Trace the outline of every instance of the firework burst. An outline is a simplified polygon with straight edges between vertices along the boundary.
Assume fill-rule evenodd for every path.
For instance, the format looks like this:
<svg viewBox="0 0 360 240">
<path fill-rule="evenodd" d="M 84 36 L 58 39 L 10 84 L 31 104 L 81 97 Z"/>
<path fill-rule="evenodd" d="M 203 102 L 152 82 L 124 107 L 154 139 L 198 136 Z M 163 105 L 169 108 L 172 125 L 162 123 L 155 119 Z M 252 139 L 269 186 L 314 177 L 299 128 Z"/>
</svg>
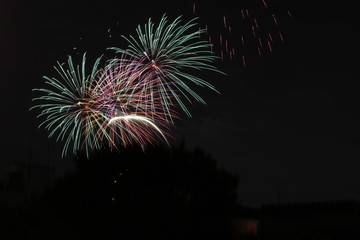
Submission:
<svg viewBox="0 0 360 240">
<path fill-rule="evenodd" d="M 178 118 L 176 113 L 172 108 L 165 111 L 160 100 L 160 95 L 164 93 L 160 91 L 155 87 L 158 83 L 158 79 L 153 76 L 152 72 L 149 72 L 147 66 L 137 59 L 130 59 L 124 53 L 120 58 L 110 64 L 104 69 L 100 71 L 94 82 L 94 87 L 92 90 L 92 99 L 97 102 L 96 110 L 102 112 L 105 119 L 102 125 L 102 128 L 98 135 L 99 139 L 110 139 L 109 144 L 110 148 L 120 142 L 124 147 L 135 142 L 144 148 L 147 143 L 156 142 L 157 137 L 161 137 L 167 142 L 166 136 L 170 136 L 167 132 L 171 122 L 167 119 Z"/>
<path fill-rule="evenodd" d="M 86 54 L 84 54 L 80 65 L 75 65 L 70 55 L 66 63 L 58 63 L 55 67 L 59 77 L 44 77 L 49 88 L 33 89 L 43 95 L 32 100 L 41 102 L 32 108 L 42 109 L 38 117 L 46 117 L 39 127 L 43 126 L 50 132 L 49 137 L 57 135 L 56 139 L 64 141 L 63 156 L 72 148 L 73 154 L 83 149 L 88 155 L 91 150 L 98 149 L 106 146 L 112 150 L 119 145 L 126 146 L 136 143 L 143 148 L 148 144 L 158 143 L 160 139 L 168 143 L 167 139 L 170 135 L 170 128 L 174 123 L 174 119 L 180 118 L 175 108 L 179 107 L 190 116 L 183 99 L 191 101 L 190 96 L 200 102 L 206 103 L 190 86 L 189 82 L 216 91 L 211 84 L 200 78 L 189 73 L 189 70 L 209 70 L 219 72 L 213 63 L 217 57 L 209 50 L 209 43 L 199 39 L 199 31 L 193 29 L 196 25 L 195 20 L 190 21 L 182 25 L 179 17 L 169 24 L 164 15 L 159 24 L 155 27 L 151 20 L 143 27 L 137 27 L 138 39 L 132 36 L 125 38 L 129 45 L 127 49 L 111 48 L 116 51 L 118 57 L 105 60 L 105 67 L 101 68 L 100 63 L 102 57 L 97 59 L 87 72 Z"/>
<path fill-rule="evenodd" d="M 96 109 L 94 100 L 90 97 L 92 82 L 97 73 L 98 66 L 101 59 L 97 59 L 91 69 L 88 76 L 85 69 L 86 61 L 86 55 L 84 54 L 82 60 L 82 64 L 75 66 L 70 55 L 66 63 L 58 63 L 54 68 L 58 74 L 58 78 L 44 76 L 45 82 L 50 88 L 48 89 L 33 89 L 45 95 L 32 99 L 43 102 L 29 109 L 38 108 L 42 109 L 38 117 L 47 117 L 38 127 L 44 126 L 49 132 L 49 138 L 57 133 L 57 141 L 61 139 L 64 143 L 63 152 L 63 157 L 66 153 L 72 142 L 73 153 L 79 150 L 83 147 L 88 151 L 93 148 L 99 148 L 100 144 L 97 140 L 95 127 L 101 125 L 102 119 L 102 113 Z"/>
<path fill-rule="evenodd" d="M 39 127 L 44 126 L 49 132 L 49 138 L 57 133 L 57 140 L 65 141 L 62 156 L 66 155 L 71 145 L 74 153 L 84 149 L 87 155 L 93 149 L 100 149 L 106 144 L 112 149 L 119 144 L 126 146 L 133 143 L 138 143 L 143 147 L 148 143 L 157 142 L 157 137 L 161 137 L 167 142 L 166 136 L 170 136 L 157 126 L 166 127 L 168 123 L 158 109 L 161 108 L 156 91 L 149 96 L 151 83 L 143 84 L 150 76 L 154 85 L 157 80 L 147 74 L 143 65 L 136 61 L 132 61 L 124 57 L 116 65 L 112 64 L 99 69 L 100 58 L 96 60 L 89 75 L 85 74 L 86 57 L 84 53 L 81 65 L 75 66 L 70 56 L 66 64 L 58 63 L 55 68 L 60 78 L 44 77 L 51 89 L 33 89 L 45 95 L 33 99 L 43 102 L 31 108 L 39 108 L 43 110 L 37 117 L 46 117 Z M 172 111 L 174 117 L 176 112 Z"/>
<path fill-rule="evenodd" d="M 160 97 L 164 109 L 170 109 L 170 105 L 177 104 L 189 116 L 191 116 L 182 98 L 186 98 L 190 103 L 192 97 L 205 105 L 205 101 L 191 88 L 190 83 L 203 87 L 207 87 L 215 91 L 215 87 L 206 81 L 190 73 L 193 70 L 208 70 L 217 72 L 221 72 L 212 64 L 217 58 L 210 49 L 210 45 L 208 41 L 200 40 L 199 35 L 202 31 L 197 28 L 196 18 L 183 24 L 180 17 L 169 23 L 167 18 L 164 14 L 159 22 L 156 26 L 151 19 L 143 27 L 139 25 L 136 30 L 137 36 L 123 37 L 129 44 L 127 49 L 123 49 L 116 47 L 110 48 L 118 53 L 125 53 L 143 62 L 152 72 L 154 78 L 158 79 L 157 89 L 161 92 Z"/>
</svg>

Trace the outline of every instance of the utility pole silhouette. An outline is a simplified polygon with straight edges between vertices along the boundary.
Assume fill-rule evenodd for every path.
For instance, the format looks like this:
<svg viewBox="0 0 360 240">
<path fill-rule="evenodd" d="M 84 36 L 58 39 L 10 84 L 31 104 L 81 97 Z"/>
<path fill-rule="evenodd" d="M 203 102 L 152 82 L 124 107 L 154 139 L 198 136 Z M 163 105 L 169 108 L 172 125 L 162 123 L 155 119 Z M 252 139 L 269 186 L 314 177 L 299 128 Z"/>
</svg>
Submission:
<svg viewBox="0 0 360 240">
<path fill-rule="evenodd" d="M 31 139 L 32 139 L 30 136 L 29 144 L 28 159 L 28 163 L 27 178 L 27 182 L 25 188 L 26 197 L 27 196 L 31 195 L 30 194 L 30 190 L 31 172 L 32 156 L 32 143 Z"/>
<path fill-rule="evenodd" d="M 30 180 L 30 173 L 31 169 L 32 153 L 32 148 L 31 137 L 29 143 L 28 159 L 28 173 L 27 177 L 28 179 L 28 183 Z"/>
<path fill-rule="evenodd" d="M 48 187 L 50 183 L 50 143 L 51 142 L 47 141 L 47 183 Z"/>
</svg>

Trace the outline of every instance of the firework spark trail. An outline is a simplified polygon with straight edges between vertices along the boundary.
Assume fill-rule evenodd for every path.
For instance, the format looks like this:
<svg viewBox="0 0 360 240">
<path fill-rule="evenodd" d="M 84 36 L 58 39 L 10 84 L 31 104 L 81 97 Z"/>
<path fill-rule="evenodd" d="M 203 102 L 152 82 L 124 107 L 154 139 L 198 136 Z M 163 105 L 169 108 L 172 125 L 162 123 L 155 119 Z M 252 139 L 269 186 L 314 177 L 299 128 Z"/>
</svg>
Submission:
<svg viewBox="0 0 360 240">
<path fill-rule="evenodd" d="M 256 37 L 255 27 L 253 26 L 251 26 L 252 32 L 254 37 Z"/>
<path fill-rule="evenodd" d="M 269 52 L 272 52 L 272 48 L 271 43 L 270 41 L 267 41 L 269 50 L 271 51 Z"/>
<path fill-rule="evenodd" d="M 272 14 L 273 19 L 274 23 L 278 26 L 278 22 L 276 17 L 275 14 Z"/>
<path fill-rule="evenodd" d="M 169 144 L 169 143 L 166 138 L 161 129 L 156 126 L 150 119 L 146 117 L 140 116 L 133 114 L 129 114 L 131 115 L 124 115 L 111 118 L 108 122 L 108 126 L 114 124 L 114 122 L 118 123 L 119 122 L 124 122 L 127 124 L 126 125 L 130 125 L 130 127 L 128 126 L 124 128 L 132 131 L 128 131 L 133 135 L 138 136 L 142 136 L 145 132 L 147 136 L 148 134 L 152 137 L 153 133 L 153 132 L 148 129 L 144 128 L 139 128 L 138 125 L 135 127 L 133 127 L 134 123 L 133 124 L 134 120 L 135 122 L 140 121 L 138 122 L 144 123 L 154 129 L 162 136 L 165 141 Z M 137 137 L 136 138 L 143 149 L 144 147 L 144 143 L 149 140 L 148 136 L 145 138 L 143 138 L 147 141 L 142 141 L 144 140 Z M 131 122 L 131 124 L 128 124 L 128 122 Z M 123 129 L 122 126 L 121 129 Z"/>
<path fill-rule="evenodd" d="M 267 8 L 267 4 L 265 0 L 262 0 L 262 2 L 265 7 L 266 8 Z"/>
<path fill-rule="evenodd" d="M 252 59 L 256 56 L 261 57 L 260 51 L 263 47 L 260 38 L 265 39 L 269 37 L 272 45 L 268 46 L 270 51 L 268 53 L 274 52 L 276 45 L 284 43 L 284 37 L 280 30 L 282 24 L 286 18 L 292 17 L 290 11 L 286 10 L 282 14 L 278 9 L 274 9 L 272 5 L 267 0 L 258 0 L 256 1 L 245 1 L 238 11 L 240 16 L 221 14 L 221 7 L 216 8 L 217 12 L 211 15 L 212 19 L 206 19 L 202 15 L 201 6 L 197 6 L 196 14 L 193 10 L 193 15 L 197 14 L 200 19 L 204 19 L 204 24 L 206 24 L 208 29 L 207 34 L 204 34 L 206 38 L 212 37 L 215 41 L 212 42 L 215 51 L 222 61 L 228 60 L 232 61 L 236 59 L 235 55 L 241 56 L 245 55 Z M 219 29 L 219 24 L 212 25 L 209 23 L 217 20 L 221 23 Z M 229 46 L 234 47 L 236 55 L 235 53 L 229 50 Z M 244 35 L 247 39 L 247 45 L 244 41 Z M 233 6 L 234 9 L 239 8 L 238 6 Z M 238 45 L 242 48 L 240 50 Z"/>
<path fill-rule="evenodd" d="M 284 41 L 284 39 L 282 34 L 280 30 L 278 33 L 280 38 L 283 43 Z"/>
<path fill-rule="evenodd" d="M 256 18 L 253 18 L 256 28 L 259 29 L 259 26 L 257 21 Z"/>
<path fill-rule="evenodd" d="M 290 11 L 288 10 L 287 9 L 287 13 L 289 17 L 292 17 L 292 15 Z"/>
<path fill-rule="evenodd" d="M 263 48 L 263 44 L 261 38 L 258 38 L 258 40 L 260 48 Z"/>
</svg>

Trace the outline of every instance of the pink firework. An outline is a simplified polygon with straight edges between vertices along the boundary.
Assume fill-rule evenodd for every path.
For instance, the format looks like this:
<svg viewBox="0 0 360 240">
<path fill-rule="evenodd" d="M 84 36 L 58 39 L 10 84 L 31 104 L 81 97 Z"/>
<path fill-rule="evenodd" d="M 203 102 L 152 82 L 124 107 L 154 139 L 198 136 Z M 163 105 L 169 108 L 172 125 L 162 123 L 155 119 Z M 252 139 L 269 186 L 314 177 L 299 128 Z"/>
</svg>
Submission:
<svg viewBox="0 0 360 240">
<path fill-rule="evenodd" d="M 223 61 L 239 61 L 245 67 L 245 58 L 255 60 L 260 58 L 267 54 L 271 54 L 285 41 L 282 28 L 292 16 L 290 12 L 286 7 L 278 10 L 278 6 L 274 7 L 269 0 L 246 0 L 227 7 L 222 5 L 217 5 L 213 7 L 217 10 L 211 14 L 209 12 L 210 6 L 206 6 L 196 5 L 196 13 L 194 10 L 192 15 L 197 15 L 207 29 L 206 33 L 202 35 L 206 40 L 211 39 L 212 49 L 219 57 Z M 206 18 L 206 16 L 211 16 L 211 18 Z"/>
<path fill-rule="evenodd" d="M 170 104 L 165 107 L 161 101 L 161 94 L 165 94 L 162 89 L 158 87 L 160 81 L 156 77 L 152 66 L 141 61 L 132 59 L 123 55 L 121 58 L 113 60 L 111 64 L 99 71 L 94 82 L 94 87 L 90 89 L 91 97 L 96 104 L 96 109 L 101 112 L 105 117 L 102 126 L 98 128 L 97 137 L 98 141 L 108 140 L 108 144 L 111 149 L 119 143 L 125 147 L 134 143 L 138 144 L 143 147 L 150 143 L 158 143 L 160 138 L 167 141 L 169 127 L 172 123 L 169 119 L 178 117 Z"/>
</svg>

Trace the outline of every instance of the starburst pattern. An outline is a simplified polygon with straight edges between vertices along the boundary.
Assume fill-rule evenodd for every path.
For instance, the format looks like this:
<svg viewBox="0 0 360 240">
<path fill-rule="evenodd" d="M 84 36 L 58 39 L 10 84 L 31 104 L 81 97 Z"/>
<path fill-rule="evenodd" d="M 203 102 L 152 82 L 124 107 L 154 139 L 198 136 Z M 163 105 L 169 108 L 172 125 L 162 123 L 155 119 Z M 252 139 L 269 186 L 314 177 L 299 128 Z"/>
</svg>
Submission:
<svg viewBox="0 0 360 240">
<path fill-rule="evenodd" d="M 127 49 L 111 48 L 116 51 L 117 58 L 106 59 L 98 58 L 87 72 L 86 54 L 84 54 L 79 65 L 75 65 L 70 55 L 66 63 L 58 63 L 55 67 L 58 77 L 44 77 L 48 88 L 33 89 L 43 96 L 33 98 L 40 103 L 31 107 L 42 109 L 38 117 L 46 117 L 39 127 L 43 126 L 50 132 L 49 137 L 57 135 L 56 139 L 64 141 L 63 156 L 68 152 L 71 145 L 73 153 L 85 149 L 87 156 L 92 150 L 106 147 L 113 149 L 120 145 L 125 147 L 132 144 L 137 144 L 144 148 L 148 144 L 158 143 L 160 138 L 168 144 L 171 127 L 179 116 L 176 110 L 178 106 L 190 116 L 189 112 L 182 98 L 190 100 L 190 96 L 202 103 L 206 102 L 191 88 L 190 83 L 215 90 L 213 86 L 204 80 L 188 72 L 190 70 L 205 70 L 218 71 L 216 67 L 211 64 L 216 58 L 208 48 L 210 43 L 199 39 L 197 30 L 193 30 L 196 24 L 193 20 L 181 25 L 180 16 L 170 23 L 164 15 L 156 28 L 150 19 L 144 27 L 137 27 L 138 39 L 131 36 L 125 39 L 130 43 Z"/>
<path fill-rule="evenodd" d="M 215 91 L 215 87 L 208 82 L 192 74 L 190 70 L 207 70 L 220 72 L 213 63 L 217 58 L 210 49 L 210 45 L 208 41 L 201 40 L 199 37 L 199 31 L 197 27 L 196 18 L 183 24 L 180 17 L 169 23 L 167 17 L 164 15 L 156 26 L 150 18 L 144 26 L 139 25 L 136 30 L 137 36 L 124 37 L 128 43 L 128 48 L 124 49 L 113 47 L 111 49 L 119 53 L 126 53 L 137 59 L 141 60 L 145 59 L 144 64 L 152 68 L 154 77 L 158 79 L 160 83 L 156 86 L 165 94 L 161 94 L 161 100 L 166 109 L 168 109 L 167 105 L 172 104 L 171 99 L 175 99 L 177 103 L 188 116 L 192 116 L 182 98 L 186 98 L 191 103 L 191 97 L 204 104 L 206 102 L 191 88 L 191 84 L 195 84 L 202 87 L 207 87 Z"/>
</svg>

